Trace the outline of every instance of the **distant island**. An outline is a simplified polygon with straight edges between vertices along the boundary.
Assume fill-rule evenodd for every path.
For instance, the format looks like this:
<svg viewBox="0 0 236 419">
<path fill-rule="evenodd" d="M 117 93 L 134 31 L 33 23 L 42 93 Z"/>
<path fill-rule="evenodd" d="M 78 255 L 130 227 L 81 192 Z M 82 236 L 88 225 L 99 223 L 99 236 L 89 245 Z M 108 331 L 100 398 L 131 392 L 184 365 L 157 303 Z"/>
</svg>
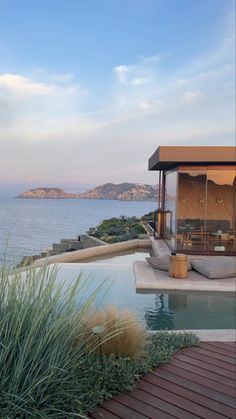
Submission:
<svg viewBox="0 0 236 419">
<path fill-rule="evenodd" d="M 133 201 L 131 200 L 140 201 L 156 201 L 158 198 L 158 187 L 153 185 L 132 183 L 123 183 L 119 184 L 107 183 L 106 184 L 98 186 L 88 191 L 77 194 L 72 193 L 68 193 L 63 190 L 59 188 L 48 188 L 44 187 L 40 188 L 30 189 L 20 194 L 15 198 L 36 199 L 97 199 L 112 200 Z"/>
<path fill-rule="evenodd" d="M 144 201 L 153 201 L 157 199 L 158 191 L 157 186 L 145 184 L 129 183 L 114 184 L 112 183 L 107 183 L 103 185 L 98 186 L 91 190 L 79 194 L 79 198 L 84 199 L 105 199 L 131 201 L 131 200 Z"/>
<path fill-rule="evenodd" d="M 15 198 L 42 199 L 71 199 L 78 198 L 78 194 L 74 194 L 68 193 L 63 190 L 59 188 L 49 188 L 44 187 L 40 188 L 30 189 L 22 193 Z"/>
</svg>

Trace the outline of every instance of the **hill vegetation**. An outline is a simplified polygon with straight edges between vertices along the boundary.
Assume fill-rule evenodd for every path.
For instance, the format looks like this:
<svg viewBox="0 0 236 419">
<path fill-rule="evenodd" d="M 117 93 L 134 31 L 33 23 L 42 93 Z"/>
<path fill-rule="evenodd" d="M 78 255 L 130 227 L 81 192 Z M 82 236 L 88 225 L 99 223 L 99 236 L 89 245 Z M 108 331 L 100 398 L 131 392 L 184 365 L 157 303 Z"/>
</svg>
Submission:
<svg viewBox="0 0 236 419">
<path fill-rule="evenodd" d="M 135 217 L 131 217 L 122 216 L 119 218 L 114 217 L 110 219 L 106 219 L 101 222 L 97 227 L 90 228 L 87 233 L 90 235 L 108 243 L 112 243 L 125 241 L 135 239 L 147 234 L 146 229 L 139 218 Z"/>
</svg>

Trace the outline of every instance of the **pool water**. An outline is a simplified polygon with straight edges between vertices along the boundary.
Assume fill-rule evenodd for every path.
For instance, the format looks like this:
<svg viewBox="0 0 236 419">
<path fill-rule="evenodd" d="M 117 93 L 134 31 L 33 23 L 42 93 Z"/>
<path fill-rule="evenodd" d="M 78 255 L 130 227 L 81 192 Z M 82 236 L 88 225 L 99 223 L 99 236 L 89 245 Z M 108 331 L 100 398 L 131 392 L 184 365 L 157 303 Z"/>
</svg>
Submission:
<svg viewBox="0 0 236 419">
<path fill-rule="evenodd" d="M 90 263 L 94 262 L 97 264 L 103 263 L 108 264 L 115 264 L 117 265 L 124 264 L 128 265 L 132 267 L 133 260 L 134 261 L 141 260 L 145 260 L 146 257 L 150 257 L 150 252 L 149 254 L 148 249 L 141 249 L 141 248 L 138 250 L 122 251 L 109 254 L 110 255 L 103 255 L 83 260 L 83 263 Z M 77 262 L 80 263 L 80 261 Z"/>
<path fill-rule="evenodd" d="M 140 320 L 144 322 L 145 326 L 150 330 L 167 329 L 235 329 L 235 305 L 234 296 L 230 295 L 203 293 L 182 293 L 177 292 L 169 293 L 136 293 L 134 275 L 132 265 L 132 260 L 143 259 L 148 255 L 146 252 L 130 256 L 128 264 L 127 256 L 117 256 L 118 259 L 111 258 L 102 261 L 89 263 L 70 263 L 58 264 L 58 281 L 65 280 L 69 285 L 82 272 L 82 280 L 91 279 L 90 285 L 84 296 L 85 299 L 98 287 L 106 280 L 96 300 L 95 304 L 97 308 L 109 305 L 114 305 L 121 309 L 130 309 L 135 312 Z"/>
</svg>

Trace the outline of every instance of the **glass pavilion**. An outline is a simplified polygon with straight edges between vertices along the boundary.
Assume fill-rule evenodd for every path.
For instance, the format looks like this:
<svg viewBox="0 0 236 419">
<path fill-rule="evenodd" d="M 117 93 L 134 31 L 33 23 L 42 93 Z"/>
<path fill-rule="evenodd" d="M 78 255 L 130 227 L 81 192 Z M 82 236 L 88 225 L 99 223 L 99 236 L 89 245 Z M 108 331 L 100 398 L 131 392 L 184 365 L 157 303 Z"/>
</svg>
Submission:
<svg viewBox="0 0 236 419">
<path fill-rule="evenodd" d="M 165 240 L 170 249 L 185 253 L 206 254 L 236 254 L 236 147 L 172 147 L 160 146 L 149 160 L 149 170 L 155 170 L 159 172 L 158 232 L 159 237 Z"/>
</svg>

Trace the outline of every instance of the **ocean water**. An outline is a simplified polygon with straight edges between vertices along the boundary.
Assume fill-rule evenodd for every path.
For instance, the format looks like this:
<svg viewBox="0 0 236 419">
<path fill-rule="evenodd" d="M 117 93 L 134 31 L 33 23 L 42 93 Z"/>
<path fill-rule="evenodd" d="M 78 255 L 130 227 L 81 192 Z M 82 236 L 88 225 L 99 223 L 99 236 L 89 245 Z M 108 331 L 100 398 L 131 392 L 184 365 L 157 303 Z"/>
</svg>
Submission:
<svg viewBox="0 0 236 419">
<path fill-rule="evenodd" d="M 7 263 L 11 265 L 19 262 L 23 256 L 37 254 L 49 247 L 53 242 L 57 243 L 63 238 L 76 238 L 77 235 L 84 233 L 91 227 L 96 225 L 105 218 L 118 217 L 122 215 L 129 216 L 140 216 L 152 211 L 156 208 L 156 202 L 151 202 L 104 200 L 95 200 L 61 199 L 57 200 L 49 199 L 42 200 L 6 198 L 0 197 L 0 265 L 5 258 Z"/>
</svg>

